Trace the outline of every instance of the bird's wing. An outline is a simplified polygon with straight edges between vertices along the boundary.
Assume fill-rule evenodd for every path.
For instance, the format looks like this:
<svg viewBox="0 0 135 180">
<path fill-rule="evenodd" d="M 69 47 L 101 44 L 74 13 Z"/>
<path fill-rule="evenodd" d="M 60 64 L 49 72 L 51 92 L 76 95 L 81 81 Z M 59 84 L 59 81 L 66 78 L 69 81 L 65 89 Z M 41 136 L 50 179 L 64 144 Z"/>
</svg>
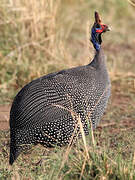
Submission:
<svg viewBox="0 0 135 180">
<path fill-rule="evenodd" d="M 10 128 L 15 127 L 28 126 L 30 122 L 31 123 L 36 124 L 36 122 L 41 122 L 43 117 L 44 117 L 44 121 L 52 121 L 61 117 L 61 116 L 65 116 L 69 115 L 71 110 L 72 110 L 73 106 L 72 98 L 76 96 L 79 96 L 80 100 L 79 92 L 77 84 L 78 84 L 78 80 L 77 75 L 68 75 L 68 72 L 64 71 L 61 71 L 61 72 L 48 75 L 35 80 L 28 84 L 19 92 L 15 98 L 11 109 L 10 116 Z M 75 103 L 74 106 L 78 106 Z M 38 121 L 36 120 L 38 117 Z"/>
</svg>

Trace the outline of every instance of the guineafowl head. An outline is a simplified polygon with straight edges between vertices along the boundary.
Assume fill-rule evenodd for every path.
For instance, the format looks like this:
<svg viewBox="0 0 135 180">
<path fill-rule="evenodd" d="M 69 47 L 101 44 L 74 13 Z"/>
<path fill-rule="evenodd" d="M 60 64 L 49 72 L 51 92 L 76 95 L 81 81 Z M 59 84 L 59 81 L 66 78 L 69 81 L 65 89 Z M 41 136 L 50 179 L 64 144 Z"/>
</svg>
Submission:
<svg viewBox="0 0 135 180">
<path fill-rule="evenodd" d="M 102 38 L 101 37 L 102 33 L 107 32 L 105 31 L 110 31 L 110 28 L 106 25 L 101 22 L 101 19 L 98 13 L 99 12 L 95 12 L 95 21 L 93 26 L 91 30 L 91 42 L 92 42 L 94 47 L 96 50 L 97 51 L 99 50 L 102 42 Z"/>
</svg>

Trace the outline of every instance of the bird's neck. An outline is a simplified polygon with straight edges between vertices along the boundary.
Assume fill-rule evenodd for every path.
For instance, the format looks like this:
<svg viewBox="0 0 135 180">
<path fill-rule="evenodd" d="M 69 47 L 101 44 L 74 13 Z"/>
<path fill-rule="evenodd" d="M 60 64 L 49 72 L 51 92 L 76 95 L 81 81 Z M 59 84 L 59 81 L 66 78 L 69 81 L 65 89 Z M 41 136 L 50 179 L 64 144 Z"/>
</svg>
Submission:
<svg viewBox="0 0 135 180">
<path fill-rule="evenodd" d="M 104 53 L 102 48 L 100 47 L 101 48 L 97 51 L 96 52 L 93 60 L 92 61 L 89 65 L 92 66 L 97 69 L 98 68 L 105 67 L 106 68 L 105 58 Z"/>
</svg>

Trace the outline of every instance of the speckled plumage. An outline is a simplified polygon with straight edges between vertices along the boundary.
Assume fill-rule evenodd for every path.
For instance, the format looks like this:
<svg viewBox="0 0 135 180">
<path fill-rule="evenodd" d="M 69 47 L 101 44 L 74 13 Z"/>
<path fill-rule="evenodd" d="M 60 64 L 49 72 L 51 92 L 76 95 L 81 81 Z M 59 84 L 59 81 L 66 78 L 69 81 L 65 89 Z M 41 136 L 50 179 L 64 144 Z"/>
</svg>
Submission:
<svg viewBox="0 0 135 180">
<path fill-rule="evenodd" d="M 76 137 L 79 130 L 79 124 L 77 128 L 77 132 L 73 133 L 78 120 L 77 116 L 79 116 L 83 125 L 84 131 L 87 136 L 88 132 L 88 120 L 93 122 L 92 123 L 94 129 L 97 125 L 106 107 L 108 99 L 110 95 L 110 81 L 108 76 L 107 69 L 105 64 L 105 60 L 102 49 L 98 50 L 95 55 L 95 56 L 91 63 L 85 66 L 81 66 L 74 68 L 61 71 L 57 73 L 53 73 L 39 78 L 31 82 L 22 88 L 15 98 L 12 105 L 10 113 L 10 136 L 11 140 L 10 145 L 10 164 L 13 164 L 14 161 L 22 151 L 30 148 L 32 144 L 37 144 L 39 143 L 47 147 L 51 147 L 56 144 L 56 145 L 61 146 L 68 144 L 73 134 L 74 134 L 74 138 Z"/>
</svg>

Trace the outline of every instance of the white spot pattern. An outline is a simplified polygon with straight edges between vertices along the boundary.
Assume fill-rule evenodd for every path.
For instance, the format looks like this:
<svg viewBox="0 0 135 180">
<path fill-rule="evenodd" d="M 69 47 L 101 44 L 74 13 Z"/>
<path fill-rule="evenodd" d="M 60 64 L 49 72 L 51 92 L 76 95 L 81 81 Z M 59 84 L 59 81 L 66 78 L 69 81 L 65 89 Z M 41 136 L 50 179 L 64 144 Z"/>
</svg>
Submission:
<svg viewBox="0 0 135 180">
<path fill-rule="evenodd" d="M 28 84 L 18 93 L 13 102 L 10 114 L 10 135 L 11 139 L 10 148 L 10 163 L 12 164 L 17 157 L 20 153 L 22 151 L 31 147 L 32 144 L 40 143 L 47 147 L 51 147 L 56 144 L 62 146 L 68 144 L 76 127 L 77 119 L 76 117 L 74 118 L 73 114 L 80 115 L 84 130 L 87 135 L 88 133 L 88 129 L 87 118 L 89 114 L 90 116 L 88 119 L 92 121 L 93 127 L 95 129 L 106 107 L 108 99 L 110 95 L 110 82 L 105 64 L 102 56 L 100 51 L 99 54 L 96 54 L 94 59 L 91 64 L 58 72 L 59 73 L 53 73 L 35 80 Z M 78 125 L 74 138 L 76 137 L 79 130 L 79 126 Z"/>
</svg>

